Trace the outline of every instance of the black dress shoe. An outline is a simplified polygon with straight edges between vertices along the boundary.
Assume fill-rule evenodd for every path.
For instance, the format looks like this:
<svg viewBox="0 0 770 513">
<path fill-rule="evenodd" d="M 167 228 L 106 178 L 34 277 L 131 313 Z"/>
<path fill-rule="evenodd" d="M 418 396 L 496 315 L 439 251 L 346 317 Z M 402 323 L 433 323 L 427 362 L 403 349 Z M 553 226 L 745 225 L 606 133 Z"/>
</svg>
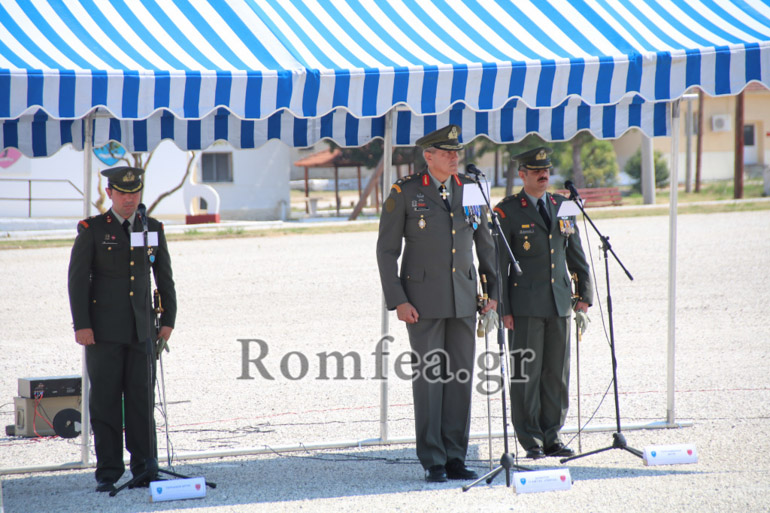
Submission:
<svg viewBox="0 0 770 513">
<path fill-rule="evenodd" d="M 458 459 L 452 459 L 445 465 L 447 479 L 456 480 L 473 480 L 478 479 L 478 474 L 474 471 L 465 466 L 464 462 Z"/>
<path fill-rule="evenodd" d="M 557 442 L 545 448 L 545 455 L 553 457 L 570 457 L 575 455 L 574 450 L 570 448 L 565 446 L 561 442 Z"/>
<path fill-rule="evenodd" d="M 96 492 L 110 492 L 116 489 L 113 481 L 101 480 L 97 481 Z"/>
<path fill-rule="evenodd" d="M 435 465 L 428 468 L 425 472 L 425 479 L 427 482 L 434 483 L 447 482 L 447 474 L 444 466 L 440 465 Z"/>
<path fill-rule="evenodd" d="M 540 446 L 536 446 L 526 450 L 526 457 L 532 459 L 539 459 L 544 458 L 546 454 Z"/>
</svg>

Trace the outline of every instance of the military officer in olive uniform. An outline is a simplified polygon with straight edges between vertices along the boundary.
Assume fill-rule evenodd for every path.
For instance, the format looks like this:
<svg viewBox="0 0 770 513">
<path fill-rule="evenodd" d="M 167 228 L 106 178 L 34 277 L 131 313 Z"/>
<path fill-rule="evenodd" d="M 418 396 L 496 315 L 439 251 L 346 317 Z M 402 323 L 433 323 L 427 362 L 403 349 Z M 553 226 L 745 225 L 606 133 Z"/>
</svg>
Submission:
<svg viewBox="0 0 770 513">
<path fill-rule="evenodd" d="M 406 323 L 414 359 L 413 370 L 416 376 L 413 385 L 417 455 L 426 472 L 426 481 L 441 482 L 451 479 L 475 479 L 477 474 L 465 466 L 469 434 L 475 335 L 474 326 L 477 307 L 477 272 L 473 260 L 473 247 L 475 243 L 480 273 L 486 274 L 490 289 L 490 297 L 496 297 L 495 254 L 487 220 L 487 212 L 480 207 L 463 207 L 463 192 L 469 187 L 478 187 L 470 177 L 458 174 L 458 152 L 462 147 L 458 140 L 461 127 L 450 125 L 424 136 L 415 143 L 422 148 L 427 167 L 423 172 L 400 179 L 392 187 L 380 220 L 377 255 L 381 281 L 388 309 L 397 311 L 398 318 Z M 447 360 L 446 381 L 433 374 L 442 351 Z M 490 301 L 482 312 L 496 308 L 496 301 Z M 400 273 L 397 262 L 400 256 L 401 261 Z"/>
<path fill-rule="evenodd" d="M 76 341 L 86 347 L 86 362 L 91 388 L 89 408 L 97 462 L 96 473 L 97 491 L 113 491 L 115 482 L 124 474 L 123 451 L 123 415 L 121 411 L 121 397 L 124 401 L 126 447 L 131 454 L 130 467 L 134 477 L 145 471 L 145 461 L 157 457 L 154 421 L 150 413 L 155 404 L 148 404 L 151 381 L 148 376 L 147 341 L 149 336 L 154 343 L 156 337 L 168 340 L 174 326 L 176 311 L 176 299 L 170 259 L 162 223 L 152 218 L 147 219 L 149 234 L 157 233 L 157 244 L 149 249 L 132 242 L 131 232 L 142 232 L 142 221 L 136 211 L 140 200 L 142 168 L 118 167 L 101 171 L 108 179 L 107 193 L 112 202 L 112 208 L 106 213 L 80 221 L 69 264 L 68 289 Z M 156 334 L 153 325 L 148 326 L 147 309 L 149 304 L 148 275 L 148 251 L 163 309 L 160 332 Z"/>
<path fill-rule="evenodd" d="M 512 351 L 532 349 L 535 358 L 525 364 L 526 383 L 511 383 L 512 416 L 517 437 L 531 459 L 546 456 L 570 456 L 575 453 L 558 438 L 568 410 L 569 359 L 570 353 L 570 321 L 572 305 L 570 274 L 577 273 L 578 297 L 573 309 L 586 312 L 592 301 L 593 293 L 589 270 L 574 217 L 558 217 L 559 208 L 566 197 L 547 193 L 551 167 L 549 148 L 539 147 L 513 157 L 520 163 L 519 173 L 524 188 L 517 194 L 507 197 L 495 207 L 503 232 L 522 270 L 520 277 L 509 269 L 510 256 L 501 253 L 503 273 L 503 321 L 506 328 L 513 331 Z"/>
</svg>

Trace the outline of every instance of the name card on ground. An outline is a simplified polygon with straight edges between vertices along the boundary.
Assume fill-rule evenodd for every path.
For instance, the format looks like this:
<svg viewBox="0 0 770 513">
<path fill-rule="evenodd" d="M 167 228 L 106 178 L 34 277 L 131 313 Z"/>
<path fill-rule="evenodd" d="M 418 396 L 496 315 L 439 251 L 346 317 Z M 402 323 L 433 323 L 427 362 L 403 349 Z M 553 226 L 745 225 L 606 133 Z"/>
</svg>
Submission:
<svg viewBox="0 0 770 513">
<path fill-rule="evenodd" d="M 155 502 L 205 497 L 206 493 L 206 489 L 205 478 L 201 477 L 194 478 L 154 481 L 150 483 L 151 501 Z"/>
<path fill-rule="evenodd" d="M 679 444 L 677 445 L 666 445 L 648 446 L 644 448 L 643 457 L 645 464 L 649 466 L 673 464 L 684 464 L 697 463 L 698 459 L 697 449 L 694 444 Z"/>
<path fill-rule="evenodd" d="M 572 479 L 568 468 L 561 469 L 521 472 L 514 472 L 513 477 L 516 493 L 527 493 L 560 490 L 567 490 L 571 489 Z"/>
</svg>

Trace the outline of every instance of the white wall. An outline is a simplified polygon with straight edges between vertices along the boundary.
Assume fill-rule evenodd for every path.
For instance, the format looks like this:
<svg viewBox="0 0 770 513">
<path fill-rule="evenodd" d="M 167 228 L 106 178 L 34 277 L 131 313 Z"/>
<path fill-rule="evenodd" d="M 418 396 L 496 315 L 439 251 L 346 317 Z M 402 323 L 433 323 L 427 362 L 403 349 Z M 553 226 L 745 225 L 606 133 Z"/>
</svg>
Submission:
<svg viewBox="0 0 770 513">
<path fill-rule="evenodd" d="M 233 151 L 233 183 L 221 183 L 211 184 L 221 196 L 221 219 L 280 219 L 289 212 L 289 191 L 290 149 L 281 142 L 273 140 L 256 150 L 234 150 L 227 144 L 216 144 L 208 151 Z M 73 183 L 33 181 L 32 198 L 68 198 L 74 201 L 61 201 L 37 200 L 32 202 L 31 217 L 57 217 L 80 218 L 83 214 L 82 194 L 73 187 L 83 191 L 83 153 L 66 146 L 53 156 L 42 158 L 28 158 L 23 156 L 7 168 L 0 168 L 0 178 L 24 179 L 26 181 L 0 181 L 0 198 L 23 198 L 24 200 L 0 200 L 0 217 L 13 218 L 25 218 L 29 216 L 28 179 L 41 180 L 47 179 L 68 180 Z M 170 141 L 165 141 L 156 148 L 145 174 L 145 189 L 143 200 L 148 207 L 163 193 L 179 185 L 186 169 L 188 154 Z M 153 212 L 153 216 L 165 221 L 183 221 L 186 212 L 182 188 L 163 199 Z M 98 173 L 109 167 L 93 155 L 92 202 L 98 199 Z M 91 216 L 98 213 L 97 208 L 91 207 Z M 196 169 L 197 177 L 200 184 L 200 169 Z M 109 207 L 110 201 L 105 197 L 105 206 Z M 102 180 L 102 188 L 106 187 L 106 180 Z"/>
<path fill-rule="evenodd" d="M 50 157 L 40 158 L 22 157 L 6 169 L 0 168 L 0 178 L 15 178 L 32 179 L 32 197 L 37 199 L 32 202 L 31 217 L 83 217 L 82 193 L 84 186 L 84 153 L 74 150 L 68 145 Z M 184 174 L 186 163 L 186 153 L 178 149 L 173 143 L 167 141 L 160 144 L 154 154 L 146 173 L 143 201 L 148 207 L 162 193 L 176 186 Z M 166 215 L 184 215 L 184 208 L 181 189 L 160 203 L 153 213 L 154 218 Z M 29 217 L 29 202 L 17 200 L 0 200 L 0 217 Z M 28 198 L 28 182 L 9 182 L 0 180 L 0 198 Z M 92 202 L 97 201 L 99 188 L 98 178 L 99 172 L 109 167 L 92 155 Z M 52 201 L 40 198 L 67 198 L 74 201 Z M 50 179 L 70 181 L 45 182 L 41 181 Z M 92 206 L 91 215 L 97 214 L 98 210 Z M 109 207 L 110 201 L 106 197 L 104 206 Z M 106 180 L 102 180 L 102 189 L 106 186 Z"/>
<path fill-rule="evenodd" d="M 264 220 L 286 219 L 290 209 L 289 174 L 291 166 L 290 148 L 278 140 L 272 140 L 258 149 L 233 151 L 233 183 L 206 183 L 217 191 L 221 200 L 221 219 Z M 211 147 L 208 151 L 221 152 L 232 148 L 223 144 Z M 197 180 L 200 184 L 200 169 L 197 169 Z"/>
</svg>

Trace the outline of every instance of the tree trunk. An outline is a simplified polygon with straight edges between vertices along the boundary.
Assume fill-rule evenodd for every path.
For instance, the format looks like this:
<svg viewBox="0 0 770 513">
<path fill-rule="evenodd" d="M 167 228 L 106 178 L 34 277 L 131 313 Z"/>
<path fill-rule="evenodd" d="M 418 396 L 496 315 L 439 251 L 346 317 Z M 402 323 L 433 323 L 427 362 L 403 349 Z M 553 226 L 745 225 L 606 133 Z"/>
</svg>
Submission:
<svg viewBox="0 0 770 513">
<path fill-rule="evenodd" d="M 183 185 L 190 173 L 193 161 L 195 160 L 195 152 L 193 151 L 188 159 L 185 173 L 178 185 L 171 189 L 159 195 L 157 199 L 150 206 L 147 211 L 147 215 L 149 216 L 160 202 L 167 197 L 179 190 Z M 149 157 L 148 162 L 149 164 Z"/>
<path fill-rule="evenodd" d="M 581 157 L 581 151 L 583 143 L 582 137 L 578 136 L 571 139 L 572 149 L 572 160 L 573 182 L 578 189 L 587 187 L 583 171 Z"/>
<path fill-rule="evenodd" d="M 702 90 L 698 90 L 698 115 L 697 126 L 696 149 L 695 180 L 694 192 L 699 194 L 701 187 L 701 175 L 702 163 L 703 141 L 704 119 L 704 94 Z"/>
<path fill-rule="evenodd" d="M 514 179 L 516 171 L 516 168 L 512 159 L 508 165 L 506 173 L 506 188 L 505 197 L 510 196 L 513 192 Z"/>
</svg>

